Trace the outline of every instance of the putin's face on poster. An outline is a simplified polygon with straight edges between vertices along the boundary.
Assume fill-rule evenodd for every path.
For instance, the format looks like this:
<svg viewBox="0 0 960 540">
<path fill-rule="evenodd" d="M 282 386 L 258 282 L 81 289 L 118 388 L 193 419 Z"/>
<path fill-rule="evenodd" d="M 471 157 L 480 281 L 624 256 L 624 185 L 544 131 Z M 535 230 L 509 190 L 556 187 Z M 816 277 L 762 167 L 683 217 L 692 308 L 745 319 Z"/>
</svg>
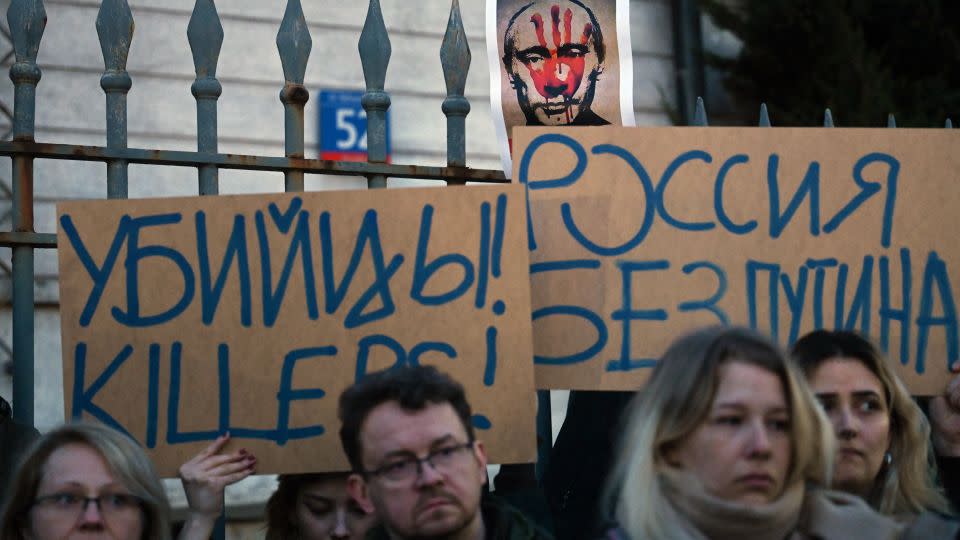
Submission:
<svg viewBox="0 0 960 540">
<path fill-rule="evenodd" d="M 538 0 L 524 6 L 512 16 L 504 37 L 504 66 L 528 125 L 602 125 L 610 123 L 591 111 L 597 80 L 603 70 L 604 46 L 601 29 L 592 11 L 578 0 Z"/>
</svg>

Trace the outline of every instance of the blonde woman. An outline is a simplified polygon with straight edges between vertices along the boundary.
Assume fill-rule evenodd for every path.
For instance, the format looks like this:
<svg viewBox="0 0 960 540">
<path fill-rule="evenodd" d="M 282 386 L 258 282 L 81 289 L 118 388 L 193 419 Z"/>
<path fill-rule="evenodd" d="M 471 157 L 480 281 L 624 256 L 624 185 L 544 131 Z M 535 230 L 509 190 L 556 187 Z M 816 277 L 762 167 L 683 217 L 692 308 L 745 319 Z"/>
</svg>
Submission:
<svg viewBox="0 0 960 540">
<path fill-rule="evenodd" d="M 61 426 L 40 437 L 26 453 L 10 486 L 6 505 L 0 512 L 0 540 L 57 540 L 76 537 L 121 540 L 171 540 L 171 529 L 169 505 L 162 485 L 151 462 L 137 443 L 120 432 L 101 424 L 78 422 Z M 224 487 L 253 473 L 256 459 L 242 451 L 219 454 L 230 437 L 225 434 L 181 467 L 181 475 L 191 510 L 177 540 L 203 540 L 208 538 L 222 509 Z"/>
<path fill-rule="evenodd" d="M 26 455 L 8 493 L 7 505 L 0 518 L 0 540 L 48 540 L 77 537 L 123 540 L 170 540 L 169 507 L 163 488 L 150 461 L 135 442 L 111 428 L 96 424 L 67 424 L 40 437 Z"/>
<path fill-rule="evenodd" d="M 748 538 L 778 540 L 816 538 L 822 540 L 860 538 L 883 539 L 906 538 L 918 531 L 926 538 L 954 538 L 958 528 L 926 517 L 909 527 L 876 512 L 855 496 L 823 490 L 832 476 L 834 442 L 829 423 L 806 384 L 775 345 L 748 330 L 733 328 L 708 328 L 678 339 L 667 351 L 627 411 L 627 421 L 608 493 L 618 525 L 606 531 L 609 538 L 631 538 L 635 540 Z"/>
<path fill-rule="evenodd" d="M 853 332 L 818 330 L 803 337 L 793 347 L 791 355 L 804 372 L 811 387 L 830 419 L 838 441 L 833 480 L 834 488 L 859 495 L 880 512 L 891 516 L 908 517 L 927 511 L 949 513 L 949 505 L 936 481 L 936 466 L 930 443 L 930 425 L 920 409 L 878 349 L 867 340 Z"/>
</svg>

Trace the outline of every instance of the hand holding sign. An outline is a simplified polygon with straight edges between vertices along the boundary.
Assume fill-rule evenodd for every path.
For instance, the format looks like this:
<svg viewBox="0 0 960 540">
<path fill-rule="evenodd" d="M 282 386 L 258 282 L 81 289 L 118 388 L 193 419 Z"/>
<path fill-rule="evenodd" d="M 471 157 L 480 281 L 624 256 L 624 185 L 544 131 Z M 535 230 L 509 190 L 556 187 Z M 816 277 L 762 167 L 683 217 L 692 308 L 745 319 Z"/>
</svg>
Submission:
<svg viewBox="0 0 960 540">
<path fill-rule="evenodd" d="M 209 441 L 227 432 L 257 455 L 259 471 L 292 472 L 346 467 L 336 439 L 336 399 L 341 389 L 372 371 L 407 363 L 436 363 L 464 383 L 476 408 L 474 421 L 501 462 L 522 461 L 533 458 L 533 381 L 531 351 L 527 263 L 521 188 L 514 186 L 417 189 L 182 199 L 78 202 L 59 205 L 62 310 L 67 417 L 94 417 L 141 440 L 167 475 Z"/>
<path fill-rule="evenodd" d="M 695 327 L 717 323 L 750 325 L 789 345 L 809 329 L 826 328 L 856 329 L 874 340 L 899 364 L 900 374 L 915 393 L 940 393 L 948 367 L 960 360 L 960 333 L 955 290 L 960 257 L 951 233 L 960 227 L 956 171 L 960 169 L 958 134 L 945 130 L 892 130 L 729 128 L 586 128 L 570 131 L 524 128 L 515 131 L 515 178 L 528 187 L 533 312 L 538 386 L 547 388 L 636 389 L 673 335 Z"/>
<path fill-rule="evenodd" d="M 212 443 L 198 454 L 179 468 L 179 474 L 187 499 L 189 514 L 184 526 L 184 532 L 179 538 L 208 538 L 217 519 L 223 511 L 225 488 L 253 474 L 256 463 L 256 458 L 243 449 L 239 451 L 223 454 L 221 452 L 230 439 L 228 434 L 219 437 Z"/>
</svg>

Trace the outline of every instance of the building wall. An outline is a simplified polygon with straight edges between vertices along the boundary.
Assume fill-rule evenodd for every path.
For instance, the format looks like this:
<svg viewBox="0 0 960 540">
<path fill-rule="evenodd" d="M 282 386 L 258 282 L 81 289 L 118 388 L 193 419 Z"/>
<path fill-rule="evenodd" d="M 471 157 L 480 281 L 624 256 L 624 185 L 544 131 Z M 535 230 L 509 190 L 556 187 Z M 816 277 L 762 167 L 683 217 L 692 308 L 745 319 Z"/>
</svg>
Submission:
<svg viewBox="0 0 960 540">
<path fill-rule="evenodd" d="M 260 155 L 283 155 L 283 108 L 278 97 L 284 80 L 275 41 L 285 5 L 284 0 L 220 0 L 217 5 L 225 35 L 217 71 L 224 92 L 219 100 L 219 151 Z M 196 150 L 196 103 L 190 92 L 194 71 L 186 31 L 193 7 L 191 0 L 130 0 L 136 26 L 127 66 L 134 83 L 128 97 L 128 141 L 129 147 Z M 441 107 L 445 92 L 438 53 L 449 13 L 450 0 L 380 0 L 393 50 L 386 85 L 392 99 L 391 116 L 393 163 L 445 165 L 446 129 Z M 105 101 L 99 82 L 104 65 L 95 27 L 100 2 L 90 0 L 46 0 L 48 21 L 37 59 L 43 73 L 37 92 L 36 138 L 40 141 L 105 146 Z M 304 83 L 312 95 L 305 109 L 307 156 L 318 155 L 317 94 L 320 89 L 363 89 L 364 80 L 356 46 L 367 10 L 366 1 L 313 0 L 302 3 L 314 42 Z M 638 125 L 660 125 L 670 123 L 663 107 L 675 98 L 670 3 L 666 0 L 631 0 L 631 18 L 634 71 L 634 104 Z M 63 421 L 56 251 L 36 251 L 36 422 L 41 431 Z M 500 163 L 490 110 L 484 25 L 485 1 L 461 0 L 462 16 L 473 58 L 465 92 L 473 107 L 467 119 L 467 165 L 474 168 L 498 168 Z M 35 216 L 37 232 L 55 232 L 55 201 L 65 199 L 106 197 L 105 164 L 40 160 L 35 165 Z M 129 166 L 130 198 L 197 194 L 197 174 L 192 168 Z M 219 172 L 221 193 L 283 191 L 283 174 L 224 170 Z M 0 247 L 0 363 L 9 365 L 11 336 L 9 249 Z M 260 477 L 235 488 L 228 495 L 234 503 L 261 500 L 273 485 L 273 478 Z M 363 179 L 306 175 L 307 189 L 365 188 Z M 10 230 L 10 168 L 0 170 L 0 229 Z M 0 101 L 12 110 L 14 88 L 7 77 L 0 77 Z M 10 374 L 0 370 L 0 395 L 11 397 Z M 563 419 L 563 400 L 555 400 L 555 425 Z M 0 134 L 9 131 L 10 119 L 0 115 Z M 171 485 L 175 505 L 182 505 L 182 495 Z M 13 48 L 0 37 L 0 56 Z M 390 181 L 393 187 L 410 181 Z M 5 13 L 9 0 L 0 3 Z"/>
</svg>

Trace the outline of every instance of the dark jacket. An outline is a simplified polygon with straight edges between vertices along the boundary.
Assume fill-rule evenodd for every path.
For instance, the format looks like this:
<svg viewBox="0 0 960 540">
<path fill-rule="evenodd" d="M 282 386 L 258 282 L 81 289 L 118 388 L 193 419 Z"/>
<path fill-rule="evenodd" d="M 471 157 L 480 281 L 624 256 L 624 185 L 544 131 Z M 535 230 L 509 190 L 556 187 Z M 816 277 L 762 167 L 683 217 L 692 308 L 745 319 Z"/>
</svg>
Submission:
<svg viewBox="0 0 960 540">
<path fill-rule="evenodd" d="M 8 485 L 14 475 L 19 460 L 23 453 L 39 434 L 35 428 L 28 426 L 24 426 L 13 421 L 9 404 L 0 396 L 0 507 L 4 501 Z"/>
<path fill-rule="evenodd" d="M 486 540 L 553 540 L 552 536 L 537 526 L 516 509 L 504 503 L 492 498 L 485 498 L 481 504 L 481 511 L 486 531 Z M 389 536 L 385 528 L 381 524 L 367 533 L 366 540 L 388 540 Z"/>
<path fill-rule="evenodd" d="M 610 467 L 614 459 L 620 431 L 621 416 L 634 394 L 630 392 L 571 391 L 566 418 L 553 447 L 543 481 L 545 495 L 553 515 L 553 522 L 557 540 L 578 540 L 594 537 L 604 521 L 610 517 L 605 514 L 601 498 Z"/>
<path fill-rule="evenodd" d="M 945 493 L 955 512 L 960 511 L 960 457 L 955 457 L 937 456 L 937 462 L 939 479 L 945 491 Z"/>
</svg>

